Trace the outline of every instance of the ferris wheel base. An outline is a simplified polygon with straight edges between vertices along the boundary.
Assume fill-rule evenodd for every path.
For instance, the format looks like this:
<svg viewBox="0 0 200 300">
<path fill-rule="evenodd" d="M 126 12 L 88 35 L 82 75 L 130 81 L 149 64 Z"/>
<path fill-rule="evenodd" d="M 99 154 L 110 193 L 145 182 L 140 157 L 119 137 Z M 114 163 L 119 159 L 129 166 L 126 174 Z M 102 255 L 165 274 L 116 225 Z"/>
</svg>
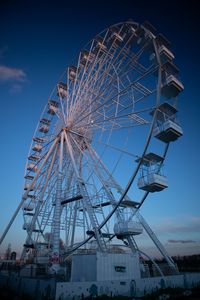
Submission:
<svg viewBox="0 0 200 300">
<path fill-rule="evenodd" d="M 54 278 L 45 279 L 39 278 L 21 277 L 11 273 L 10 275 L 0 274 L 0 287 L 5 289 L 10 288 L 17 293 L 24 293 L 30 296 L 34 299 L 42 300 L 46 297 L 57 300 L 62 299 L 66 299 L 70 300 L 75 299 L 80 299 L 84 297 L 93 297 L 106 295 L 111 297 L 118 296 L 134 297 L 142 297 L 148 294 L 152 294 L 156 291 L 165 296 L 161 299 L 170 299 L 170 289 L 174 294 L 175 289 L 181 291 L 183 296 L 194 288 L 200 286 L 200 273 L 189 273 L 177 275 L 171 275 L 163 277 L 143 278 L 134 279 L 130 278 L 126 280 L 107 280 L 99 281 L 71 282 L 59 281 Z M 166 298 L 166 294 L 168 294 L 169 298 Z"/>
<path fill-rule="evenodd" d="M 121 280 L 120 279 L 112 281 L 88 282 L 58 282 L 56 286 L 56 295 L 55 299 L 59 300 L 62 295 L 67 296 L 66 300 L 67 299 L 71 300 L 82 296 L 87 297 L 93 297 L 105 295 L 111 297 L 118 296 L 134 297 L 130 299 L 133 299 L 136 297 L 142 297 L 148 294 L 151 295 L 156 291 L 157 295 L 160 289 L 160 294 L 164 296 L 162 299 L 171 299 L 170 294 L 170 287 L 173 294 L 176 289 L 182 290 L 182 296 L 187 290 L 187 293 L 189 289 L 197 287 L 200 283 L 200 273 L 186 273 L 188 274 L 174 275 L 170 275 L 165 277 L 141 278 L 137 279 Z M 168 297 L 165 295 L 168 294 Z"/>
<path fill-rule="evenodd" d="M 97 252 L 90 254 L 76 254 L 72 256 L 71 282 L 92 281 L 116 280 L 121 278 L 121 280 L 125 280 L 129 278 L 140 278 L 140 262 L 138 253 L 108 253 Z"/>
<path fill-rule="evenodd" d="M 178 288 L 182 289 L 183 291 L 200 285 L 200 273 L 173 274 L 166 271 L 167 264 L 158 265 L 166 275 L 161 277 L 157 269 L 152 264 L 151 275 L 148 269 L 148 266 L 138 253 L 132 253 L 124 252 L 123 248 L 114 246 L 111 253 L 103 253 L 99 252 L 74 254 L 68 262 L 72 267 L 70 272 L 71 276 L 67 279 L 66 269 L 64 271 L 64 265 L 54 264 L 50 267 L 48 277 L 41 273 L 42 264 L 25 265 L 23 269 L 19 273 L 8 270 L 0 273 L 0 286 L 6 286 L 17 292 L 23 292 L 39 300 L 46 295 L 56 300 L 63 299 L 71 300 L 86 297 L 93 297 L 105 295 L 112 297 L 116 296 L 139 297 L 143 297 L 146 293 L 150 294 L 160 289 L 164 292 L 165 288 L 169 294 L 169 288 L 175 289 Z"/>
</svg>

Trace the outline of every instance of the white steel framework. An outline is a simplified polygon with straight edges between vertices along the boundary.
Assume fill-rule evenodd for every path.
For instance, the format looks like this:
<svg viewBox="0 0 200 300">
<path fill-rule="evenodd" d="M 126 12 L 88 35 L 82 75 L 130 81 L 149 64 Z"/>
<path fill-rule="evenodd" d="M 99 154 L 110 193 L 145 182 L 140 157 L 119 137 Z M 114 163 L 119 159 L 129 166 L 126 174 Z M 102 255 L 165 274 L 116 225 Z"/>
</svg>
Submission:
<svg viewBox="0 0 200 300">
<path fill-rule="evenodd" d="M 177 95 L 184 89 L 178 78 L 178 70 L 173 62 L 174 56 L 169 48 L 169 42 L 148 23 L 140 25 L 131 21 L 114 25 L 101 32 L 80 51 L 76 64 L 67 68 L 50 96 L 36 128 L 26 164 L 24 192 L 22 200 L 2 236 L 1 243 L 19 211 L 22 207 L 24 220 L 24 226 L 27 236 L 22 255 L 23 260 L 27 254 L 37 262 L 37 257 L 45 257 L 51 261 L 53 269 L 57 272 L 60 268 L 60 262 L 78 249 L 87 250 L 94 241 L 97 251 L 108 252 L 110 244 L 117 238 L 128 245 L 133 252 L 143 253 L 138 247 L 135 238 L 144 229 L 150 237 L 171 268 L 176 272 L 176 268 L 173 261 L 139 212 L 141 206 L 150 192 L 160 191 L 167 187 L 162 170 L 169 144 L 182 135 L 182 129 L 177 123 L 176 114 Z M 157 182 L 153 179 L 150 183 L 150 178 L 160 178 Z M 136 183 L 140 180 L 139 189 Z M 167 121 L 167 127 L 162 124 Z"/>
</svg>

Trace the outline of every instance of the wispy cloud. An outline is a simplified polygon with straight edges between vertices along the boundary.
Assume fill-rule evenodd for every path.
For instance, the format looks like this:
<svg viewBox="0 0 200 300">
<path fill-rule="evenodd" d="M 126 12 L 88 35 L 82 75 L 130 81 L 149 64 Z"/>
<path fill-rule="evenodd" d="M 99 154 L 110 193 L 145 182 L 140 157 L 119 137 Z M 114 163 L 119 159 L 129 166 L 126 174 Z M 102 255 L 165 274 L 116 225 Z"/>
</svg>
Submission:
<svg viewBox="0 0 200 300">
<path fill-rule="evenodd" d="M 171 217 L 161 221 L 156 224 L 149 224 L 150 226 L 169 253 L 171 255 L 189 255 L 196 254 L 200 252 L 200 240 L 199 236 L 200 228 L 200 217 L 192 215 L 179 215 L 176 217 Z M 145 252 L 154 257 L 161 257 L 155 246 L 152 246 L 152 244 L 146 233 L 137 238 L 137 242 L 140 249 Z"/>
<path fill-rule="evenodd" d="M 166 242 L 174 244 L 180 243 L 183 244 L 195 243 L 198 241 L 190 240 L 175 240 L 171 239 Z"/>
<path fill-rule="evenodd" d="M 4 65 L 0 65 L 0 82 L 22 82 L 26 81 L 27 77 L 26 73 L 21 69 L 9 67 Z"/>
<path fill-rule="evenodd" d="M 21 92 L 22 90 L 22 85 L 17 84 L 13 84 L 10 89 L 11 90 L 9 90 L 11 94 L 15 94 Z"/>
<path fill-rule="evenodd" d="M 156 232 L 165 233 L 182 233 L 199 232 L 200 228 L 200 217 L 192 216 L 187 216 L 187 219 L 186 217 L 181 219 L 181 220 L 170 219 L 166 220 L 161 224 L 159 224 L 155 225 L 154 230 L 155 228 Z"/>
</svg>

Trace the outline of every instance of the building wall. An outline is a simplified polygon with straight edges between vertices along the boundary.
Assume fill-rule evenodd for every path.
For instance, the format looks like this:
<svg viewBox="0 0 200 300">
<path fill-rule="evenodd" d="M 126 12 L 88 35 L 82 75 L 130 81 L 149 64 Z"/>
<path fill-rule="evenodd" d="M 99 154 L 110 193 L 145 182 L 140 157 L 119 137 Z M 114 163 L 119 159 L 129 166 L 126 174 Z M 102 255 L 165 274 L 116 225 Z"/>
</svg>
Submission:
<svg viewBox="0 0 200 300">
<path fill-rule="evenodd" d="M 190 273 L 182 275 L 174 275 L 163 277 L 159 277 L 140 279 L 119 281 L 119 280 L 114 281 L 106 280 L 108 281 L 86 282 L 58 282 L 56 286 L 56 295 L 55 300 L 65 300 L 80 299 L 81 296 L 87 297 L 91 295 L 95 296 L 96 295 L 100 296 L 101 295 L 115 296 L 119 295 L 124 296 L 141 297 L 156 290 L 169 287 L 173 288 L 178 287 L 186 289 L 196 286 L 200 284 L 200 273 Z"/>
<path fill-rule="evenodd" d="M 8 275 L 0 275 L 0 287 L 7 286 L 18 292 L 22 295 L 22 293 L 26 293 L 38 300 L 47 299 L 66 300 L 79 299 L 83 296 L 100 295 L 117 296 L 115 295 L 134 296 L 139 297 L 161 288 L 172 287 L 172 288 L 179 287 L 186 289 L 199 285 L 200 285 L 200 273 L 189 273 L 182 275 L 174 275 L 163 277 L 159 277 L 120 281 L 122 280 L 111 280 L 84 282 L 58 282 L 56 283 L 54 279 L 40 279 L 21 277 L 11 273 Z"/>
<path fill-rule="evenodd" d="M 95 297 L 97 295 L 106 295 L 111 296 L 124 295 L 129 296 L 130 292 L 130 288 L 129 283 L 127 281 L 122 284 L 118 281 L 104 281 L 100 282 L 78 282 L 80 283 L 74 282 L 67 283 L 65 282 L 58 282 L 57 284 L 56 291 L 56 295 L 55 299 L 58 300 L 66 300 L 79 299 L 84 296 L 85 297 L 87 297 L 91 295 Z"/>
<path fill-rule="evenodd" d="M 98 252 L 97 255 L 97 281 L 110 280 L 124 280 L 140 278 L 140 272 L 138 254 L 133 255 L 133 254 L 110 253 L 106 254 Z"/>
<path fill-rule="evenodd" d="M 94 254 L 83 254 L 73 255 L 72 258 L 72 262 L 71 281 L 73 282 L 77 282 L 82 281 L 80 282 L 89 281 L 96 281 L 97 279 L 96 275 L 97 271 L 97 264 L 96 260 L 97 260 L 95 252 Z"/>
<path fill-rule="evenodd" d="M 117 253 L 102 253 L 98 252 L 93 254 L 80 254 L 72 256 L 72 269 L 71 282 L 97 281 L 112 280 L 123 280 L 140 278 L 140 270 L 139 263 L 138 254 L 133 254 L 135 255 L 129 253 L 125 254 Z"/>
</svg>

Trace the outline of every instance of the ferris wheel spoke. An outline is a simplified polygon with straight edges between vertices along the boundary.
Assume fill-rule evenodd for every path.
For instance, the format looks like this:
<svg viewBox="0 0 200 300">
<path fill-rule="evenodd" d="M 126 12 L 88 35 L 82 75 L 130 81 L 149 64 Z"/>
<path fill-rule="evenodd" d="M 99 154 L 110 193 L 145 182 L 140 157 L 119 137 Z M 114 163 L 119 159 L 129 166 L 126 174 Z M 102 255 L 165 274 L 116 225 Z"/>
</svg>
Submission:
<svg viewBox="0 0 200 300">
<path fill-rule="evenodd" d="M 42 187 L 41 191 L 39 195 L 39 202 L 43 203 L 43 205 L 41 205 L 41 209 L 42 209 L 44 204 L 46 203 L 44 202 L 48 203 L 47 202 L 46 200 L 45 202 L 43 198 L 47 188 L 47 184 L 48 185 L 51 178 L 51 177 L 55 176 L 55 171 L 52 175 L 52 172 L 55 162 L 58 149 L 58 145 L 56 145 L 55 151 L 54 151 L 51 163 L 48 170 L 46 178 L 44 185 L 42 185 Z M 52 187 L 51 187 L 49 192 L 47 193 L 51 192 L 51 188 L 52 190 L 55 184 L 55 181 L 53 185 L 52 183 Z M 41 211 L 38 211 L 38 216 L 40 212 Z"/>
<path fill-rule="evenodd" d="M 93 102 L 92 97 L 90 101 L 89 99 L 89 103 L 91 103 L 91 105 L 94 101 Z M 96 97 L 96 92 L 94 93 L 93 91 L 91 94 L 91 97 L 93 93 L 94 94 L 96 99 L 97 95 Z M 90 88 L 89 90 L 91 90 Z M 81 100 L 82 100 L 82 99 L 81 98 Z M 82 101 L 81 102 L 82 104 Z"/>
<path fill-rule="evenodd" d="M 94 89 L 89 89 L 91 92 L 90 91 L 91 95 L 92 98 L 93 94 L 95 95 L 95 99 L 99 98 L 97 97 L 99 96 L 97 91 L 94 91 Z M 95 101 L 91 98 L 87 99 L 89 100 L 89 105 L 92 105 L 94 102 Z M 100 90 L 100 86 L 99 85 L 98 90 Z M 110 81 L 110 83 L 112 79 L 111 77 Z M 86 110 L 87 112 L 87 109 Z"/>
<path fill-rule="evenodd" d="M 88 56 L 88 59 L 86 59 L 86 63 L 85 66 L 83 66 L 81 65 L 82 53 L 80 53 L 78 61 L 78 65 L 77 70 L 82 69 L 83 69 L 83 71 L 77 87 L 76 89 L 76 84 L 74 84 L 72 95 L 72 101 L 74 109 L 76 106 L 76 102 L 78 98 L 79 92 L 80 94 L 80 89 L 82 85 L 82 83 L 84 84 L 86 83 L 83 83 L 85 74 L 86 74 L 88 65 L 90 63 L 89 58 L 90 57 L 92 56 L 92 50 L 94 42 L 94 39 L 91 44 Z M 88 73 L 86 78 L 88 78 L 88 74 L 89 75 Z M 75 96 L 75 100 L 74 98 Z M 91 70 L 92 72 L 92 69 Z"/>
<path fill-rule="evenodd" d="M 106 179 L 107 184 L 109 184 L 110 181 L 110 186 L 115 188 L 122 196 L 124 194 L 124 190 L 120 185 L 114 178 L 112 174 L 113 173 L 110 173 L 108 169 L 102 161 L 100 157 L 98 155 L 96 151 L 90 145 L 90 153 L 92 153 L 94 161 L 96 161 L 96 165 L 99 167 L 100 165 L 102 172 L 106 175 L 104 175 Z M 124 199 L 129 201 L 130 202 L 135 203 L 136 206 L 138 203 L 130 199 L 126 193 Z M 132 208 L 133 210 L 134 212 L 134 208 Z"/>
<path fill-rule="evenodd" d="M 125 108 L 119 111 L 117 116 L 110 116 L 112 117 L 107 116 L 103 116 L 103 114 L 99 113 L 99 115 L 100 115 L 98 119 L 92 119 L 92 123 L 82 124 L 81 128 L 82 127 L 91 127 L 101 125 L 102 123 L 105 124 L 108 122 L 112 122 L 117 125 L 118 123 L 117 122 L 119 119 L 119 123 L 121 118 L 122 119 L 125 119 L 121 121 L 123 121 L 130 122 L 135 121 L 137 125 L 140 125 L 149 124 L 149 121 L 139 116 L 139 114 L 140 114 L 152 111 L 152 107 L 149 108 L 132 112 L 125 114 L 120 115 L 120 113 L 127 109 Z M 120 123 L 119 124 L 121 125 Z"/>
<path fill-rule="evenodd" d="M 123 192 L 121 187 L 116 182 L 113 178 L 113 177 L 107 170 L 100 159 L 99 157 L 97 162 L 96 159 L 96 154 L 91 151 L 91 148 L 89 152 L 91 156 L 95 167 L 94 166 L 94 170 L 98 177 L 102 183 L 102 187 L 105 191 L 109 200 L 109 204 L 115 209 L 116 215 L 118 222 L 123 222 L 124 218 L 121 212 L 119 207 L 116 208 L 117 202 L 113 195 L 112 191 L 110 190 L 113 188 L 117 189 L 117 192 Z M 104 215 L 103 222 L 104 224 L 106 219 Z M 124 198 L 127 199 L 127 198 L 128 197 Z M 105 171 L 106 169 L 106 173 Z"/>
<path fill-rule="evenodd" d="M 92 96 L 94 89 L 93 87 L 91 90 L 91 87 L 87 85 L 88 86 L 84 86 L 80 89 L 82 90 L 87 89 L 85 90 L 90 90 L 91 96 Z M 77 101 L 77 102 L 81 107 L 82 105 L 83 98 L 82 96 L 84 95 L 80 95 L 79 99 L 78 97 L 76 97 Z M 98 74 L 97 72 L 93 78 L 92 76 L 92 82 L 95 82 L 95 76 L 97 79 Z M 89 103 L 91 103 L 91 99 L 90 97 L 88 98 L 87 96 Z M 105 76 L 103 72 L 102 77 L 104 81 Z M 76 108 L 77 109 L 76 105 L 75 107 L 74 105 L 74 110 L 73 110 L 74 112 Z M 100 88 L 99 86 L 98 89 Z"/>
<path fill-rule="evenodd" d="M 42 208 L 44 204 L 44 203 L 43 199 L 44 195 L 48 182 L 49 179 L 51 174 L 52 169 L 54 164 L 57 151 L 57 146 L 56 146 L 54 151 L 52 161 L 50 166 L 48 172 L 45 185 L 44 186 L 39 197 L 38 202 L 36 207 L 35 212 L 33 216 L 30 221 L 30 226 L 28 230 L 27 231 L 27 235 L 26 244 L 30 244 L 30 243 L 32 240 L 32 234 L 35 228 L 35 226 L 36 222 L 37 222 L 40 228 L 38 229 L 42 232 L 40 224 L 38 220 L 38 218 L 40 211 Z M 23 257 L 25 253 L 21 256 Z"/>
<path fill-rule="evenodd" d="M 68 93 L 66 90 L 67 95 L 66 93 L 65 97 L 61 97 L 63 96 L 61 95 L 59 89 L 59 85 L 58 83 L 57 88 L 59 96 L 59 101 L 61 108 L 61 115 L 56 112 L 56 113 L 58 117 L 58 118 L 62 119 L 64 124 L 66 125 L 64 126 L 67 126 L 66 121 L 66 116 L 64 107 L 63 102 L 64 99 L 68 100 Z M 67 102 L 68 104 L 68 101 Z M 67 108 L 68 110 L 68 107 Z"/>
<path fill-rule="evenodd" d="M 72 231 L 71 235 L 70 248 L 73 246 L 74 242 L 75 233 L 77 218 L 77 202 L 74 206 L 73 216 L 72 223 Z"/>
<path fill-rule="evenodd" d="M 59 245 L 60 241 L 59 236 L 60 229 L 60 225 L 61 219 L 60 221 L 61 205 L 62 191 L 63 171 L 63 153 L 64 137 L 63 133 L 61 133 L 60 142 L 59 157 L 58 170 L 58 174 L 56 186 L 56 190 L 55 205 L 53 216 L 54 221 L 53 228 L 52 239 L 53 247 L 52 252 L 53 250 L 53 256 L 56 252 L 56 254 L 59 258 L 60 251 L 60 247 Z M 55 263 L 54 267 L 57 269 L 59 264 L 60 263 Z"/>
<path fill-rule="evenodd" d="M 39 200 L 38 205 L 38 212 L 36 213 L 35 214 L 37 218 L 37 221 L 40 225 L 42 231 L 41 232 L 42 235 L 47 225 L 49 225 L 48 219 L 52 213 L 53 209 L 52 203 L 50 203 L 50 211 L 49 208 L 49 202 L 51 195 L 52 192 L 56 185 L 56 180 L 53 181 L 55 182 L 51 182 L 51 186 L 48 191 L 47 195 L 48 196 L 44 198 L 44 196 L 42 197 L 42 201 Z M 50 169 L 48 173 L 52 175 L 48 177 L 50 178 L 49 179 L 53 176 L 55 176 L 55 172 L 51 174 Z M 55 162 L 52 159 L 52 168 Z M 41 192 L 38 197 L 41 199 Z M 41 218 L 40 222 L 39 219 L 39 218 Z M 46 218 L 46 222 L 45 220 Z M 56 155 L 56 152 L 55 153 Z M 39 233 L 38 234 L 39 236 Z"/>
<path fill-rule="evenodd" d="M 88 79 L 89 79 L 95 65 L 95 64 L 98 60 L 98 55 L 100 51 L 100 48 L 97 53 L 97 55 L 95 55 L 95 60 L 93 60 L 92 66 L 90 72 L 91 73 L 88 73 L 85 81 L 84 84 L 87 84 Z M 110 60 L 110 55 L 109 51 L 110 52 L 112 48 L 113 50 L 113 45 L 115 41 L 114 39 L 111 45 L 109 50 L 107 51 L 106 52 L 104 56 L 104 60 L 99 64 L 99 70 L 101 70 L 102 63 L 103 64 L 105 64 L 105 62 L 107 58 L 108 55 L 109 57 L 109 62 Z M 91 55 L 94 42 L 96 41 L 94 40 L 93 40 L 90 48 L 89 55 Z M 84 72 L 85 72 L 87 65 L 89 61 L 87 59 L 86 66 L 84 68 Z M 107 35 L 109 31 L 109 29 L 106 33 L 104 38 L 103 41 L 104 43 L 105 38 Z M 82 74 L 81 82 L 80 83 L 80 87 L 82 82 L 83 76 Z M 76 96 L 79 96 L 79 90 L 76 94 Z M 79 58 L 79 63 L 80 61 L 80 56 Z M 117 57 L 116 58 L 117 60 Z"/>
<path fill-rule="evenodd" d="M 121 95 L 126 91 L 128 90 L 133 86 L 137 84 L 137 82 L 144 77 L 144 75 L 138 79 L 137 80 L 137 81 L 133 81 L 132 83 L 123 90 L 122 90 L 118 93 L 113 96 L 113 97 L 108 99 L 103 103 L 93 109 L 90 113 L 86 113 L 86 115 L 83 115 L 85 116 L 81 118 L 76 121 L 74 125 L 76 126 L 85 119 L 89 116 L 93 114 L 101 108 L 107 104 L 111 101 L 112 101 L 120 95 Z M 153 71 L 151 70 L 149 71 L 147 72 L 149 73 Z"/>
<path fill-rule="evenodd" d="M 76 163 L 74 158 L 71 144 L 67 135 L 65 131 L 64 132 L 66 142 L 67 150 L 71 158 L 74 170 L 75 173 L 77 178 L 77 182 L 83 198 L 84 198 L 84 204 L 90 219 L 93 229 L 95 232 L 95 236 L 97 240 L 99 246 L 102 252 L 106 251 L 105 250 L 105 246 L 103 241 L 98 231 L 98 222 L 91 205 L 89 196 L 85 187 L 85 184 L 83 180 L 80 176 L 80 175 L 76 166 Z"/>
<path fill-rule="evenodd" d="M 130 104 L 130 100 L 128 104 L 128 100 L 126 105 L 123 99 L 121 102 L 119 96 L 123 96 L 127 94 L 126 93 L 128 94 L 128 91 L 124 90 L 126 91 L 117 94 L 116 97 L 118 99 L 116 102 L 115 98 L 114 98 L 109 106 L 107 105 L 109 104 L 105 104 L 105 106 L 108 106 L 106 110 L 108 115 L 111 109 L 115 108 L 115 103 L 121 107 L 123 108 L 119 111 L 121 112 L 129 109 L 133 106 L 133 102 L 136 103 L 140 102 L 143 100 L 145 100 L 148 96 L 153 94 L 157 90 L 151 90 L 151 91 L 147 89 L 145 90 L 144 86 L 142 91 L 140 87 L 140 89 L 136 86 L 142 86 L 140 83 L 140 85 L 138 84 L 132 85 L 131 82 L 129 82 L 131 90 L 135 89 L 136 90 L 141 93 L 141 97 L 135 100 Z"/>
<path fill-rule="evenodd" d="M 87 156 L 85 152 L 83 154 L 86 158 L 88 163 L 92 166 L 92 173 L 90 174 L 89 178 L 93 173 L 95 173 L 102 184 L 102 186 L 112 206 L 115 207 L 116 203 L 116 199 L 114 199 L 114 197 L 111 191 L 111 186 L 113 189 L 113 187 L 118 189 L 119 192 L 121 189 L 117 183 L 115 182 L 114 181 L 112 175 L 108 172 L 106 168 L 103 164 L 99 157 L 98 156 L 98 161 L 96 161 L 97 155 L 93 150 L 92 150 L 90 145 L 87 145 L 88 153 L 89 156 Z M 122 221 L 122 216 L 119 211 L 118 209 L 116 212 L 118 219 Z M 111 178 L 112 180 L 112 186 L 109 185 L 109 182 Z M 78 144 L 75 140 L 75 142 L 78 148 L 79 146 Z M 103 203 L 99 205 L 102 209 L 101 205 L 103 205 Z M 103 215 L 103 220 L 105 217 L 103 213 Z M 105 175 L 105 169 L 107 174 Z M 101 166 L 102 168 L 99 167 Z M 104 171 L 104 176 L 103 174 Z M 90 156 L 90 160 L 89 158 Z"/>
<path fill-rule="evenodd" d="M 120 152 L 121 153 L 127 154 L 129 156 L 136 158 L 140 157 L 139 156 L 135 154 L 125 150 L 125 149 L 120 148 L 113 145 L 104 143 L 100 141 L 98 141 L 98 143 L 106 147 L 108 147 L 112 149 Z"/>
<path fill-rule="evenodd" d="M 58 140 L 58 139 L 57 137 L 54 141 L 54 142 L 51 146 L 49 150 L 46 154 L 42 163 L 38 170 L 36 171 L 36 175 L 33 180 L 30 186 L 24 194 L 22 198 L 23 198 L 25 201 L 28 196 L 29 191 L 30 193 L 31 188 L 33 188 L 35 183 L 37 180 L 42 169 L 47 161 L 53 150 Z"/>
<path fill-rule="evenodd" d="M 85 152 L 83 152 L 83 154 L 86 160 L 87 160 L 88 168 L 90 165 L 91 169 L 91 172 L 89 172 L 90 174 L 88 178 L 88 179 L 85 180 L 85 182 L 86 186 L 87 186 L 89 178 L 90 176 L 91 178 L 91 176 L 94 171 L 94 165 L 92 165 L 91 160 L 90 162 L 88 157 L 87 157 Z M 101 215 L 104 220 L 104 216 L 105 218 L 101 205 L 102 204 L 98 205 L 98 209 L 100 214 L 101 214 Z M 81 150 L 78 144 L 73 137 L 72 138 L 74 141 L 76 145 L 80 150 L 81 152 Z M 94 201 L 94 196 L 93 198 L 93 209 L 95 209 L 96 205 Z M 96 193 L 94 194 L 98 195 L 98 193 L 96 189 L 96 187 L 95 190 L 93 193 Z M 92 182 L 94 183 L 93 178 L 92 177 Z M 95 184 L 94 184 L 94 188 L 95 186 Z M 109 196 L 111 196 L 110 193 Z"/>
<path fill-rule="evenodd" d="M 38 195 L 40 192 L 44 184 L 44 182 L 46 175 L 46 170 L 47 170 L 49 166 L 48 165 L 46 166 L 48 167 L 41 171 L 41 172 L 38 177 L 37 181 L 37 185 L 35 185 L 33 190 L 35 197 L 38 197 Z M 55 172 L 54 171 L 51 175 L 51 177 L 48 179 L 50 180 L 55 174 Z"/>
<path fill-rule="evenodd" d="M 114 62 L 111 62 L 113 61 L 109 59 L 110 63 L 109 61 L 109 69 L 114 66 Z M 118 57 L 121 53 L 121 51 L 122 53 L 125 46 L 120 50 L 120 52 L 115 59 L 115 61 L 117 61 Z M 136 53 L 135 58 L 139 57 L 144 50 L 143 49 L 141 53 L 141 50 L 137 55 Z M 121 60 L 119 63 L 118 61 L 118 68 L 119 68 L 122 62 Z M 108 71 L 110 70 L 106 69 L 105 74 L 107 73 L 108 75 Z M 103 83 L 105 80 L 102 81 L 102 82 Z M 95 82 L 95 80 L 92 81 Z M 121 69 L 123 69 L 122 67 Z M 99 80 L 98 81 L 99 83 Z"/>
</svg>

